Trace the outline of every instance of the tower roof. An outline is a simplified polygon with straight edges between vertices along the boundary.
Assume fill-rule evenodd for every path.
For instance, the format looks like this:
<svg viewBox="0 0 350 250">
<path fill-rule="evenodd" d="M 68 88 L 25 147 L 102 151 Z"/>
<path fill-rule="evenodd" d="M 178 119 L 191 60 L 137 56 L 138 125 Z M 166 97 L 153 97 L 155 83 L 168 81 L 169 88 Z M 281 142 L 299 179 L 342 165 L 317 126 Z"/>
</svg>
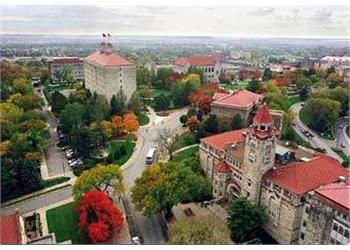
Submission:
<svg viewBox="0 0 350 250">
<path fill-rule="evenodd" d="M 263 104 L 259 109 L 257 113 L 254 118 L 253 124 L 260 124 L 273 125 L 273 120 L 269 110 L 266 104 Z"/>
</svg>

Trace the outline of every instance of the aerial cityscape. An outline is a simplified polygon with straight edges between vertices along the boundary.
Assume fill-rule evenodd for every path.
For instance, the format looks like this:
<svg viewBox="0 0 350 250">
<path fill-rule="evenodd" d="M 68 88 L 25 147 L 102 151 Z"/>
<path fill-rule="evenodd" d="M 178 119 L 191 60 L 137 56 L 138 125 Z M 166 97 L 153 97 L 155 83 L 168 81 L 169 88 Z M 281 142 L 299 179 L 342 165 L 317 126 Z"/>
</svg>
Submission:
<svg viewBox="0 0 350 250">
<path fill-rule="evenodd" d="M 349 90 L 350 83 L 349 6 L 230 6 L 224 7 L 132 6 L 0 6 L 2 28 L 0 53 L 1 97 L 0 110 L 1 140 L 0 144 L 1 172 L 0 245 L 67 244 L 154 245 L 164 244 L 183 245 L 348 245 L 350 241 L 350 161 Z"/>
</svg>

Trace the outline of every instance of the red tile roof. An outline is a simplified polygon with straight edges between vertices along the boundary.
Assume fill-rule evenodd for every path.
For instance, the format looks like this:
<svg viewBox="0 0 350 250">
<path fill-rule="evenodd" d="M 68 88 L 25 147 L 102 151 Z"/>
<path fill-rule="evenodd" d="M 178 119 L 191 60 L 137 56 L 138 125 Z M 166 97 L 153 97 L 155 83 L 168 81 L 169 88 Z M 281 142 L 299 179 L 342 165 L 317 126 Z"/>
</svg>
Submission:
<svg viewBox="0 0 350 250">
<path fill-rule="evenodd" d="M 245 141 L 245 137 L 243 133 L 244 132 L 248 131 L 249 128 L 245 128 L 237 130 L 236 130 L 223 133 L 211 136 L 201 139 L 201 143 L 202 142 L 211 146 L 217 149 L 223 149 L 226 145 L 235 144 Z"/>
<path fill-rule="evenodd" d="M 222 94 L 217 95 L 217 100 L 216 98 L 214 102 L 218 104 L 228 105 L 232 106 L 247 107 L 253 105 L 263 98 L 263 96 L 252 92 L 247 90 L 239 90 L 241 91 L 236 91 L 232 93 L 224 95 Z"/>
<path fill-rule="evenodd" d="M 217 172 L 224 173 L 228 173 L 232 172 L 228 164 L 224 161 L 221 161 L 217 163 L 214 167 L 214 168 Z"/>
<path fill-rule="evenodd" d="M 254 124 L 260 124 L 273 125 L 273 120 L 269 110 L 267 106 L 267 105 L 263 104 L 265 105 L 260 106 L 258 111 L 254 118 L 253 123 Z"/>
<path fill-rule="evenodd" d="M 185 66 L 188 64 L 192 65 L 193 66 L 211 66 L 215 65 L 217 61 L 216 60 L 214 57 L 210 56 L 191 56 L 189 57 L 182 57 L 178 58 L 175 62 L 176 65 Z"/>
<path fill-rule="evenodd" d="M 213 96 L 212 98 L 214 102 L 215 101 L 222 98 L 227 96 L 229 94 L 225 93 L 222 93 L 216 92 Z"/>
<path fill-rule="evenodd" d="M 341 206 L 347 210 L 350 210 L 350 183 L 332 183 L 327 185 L 320 187 L 315 190 L 315 193 L 329 200 L 330 201 L 335 203 Z"/>
<path fill-rule="evenodd" d="M 16 213 L 11 215 L 5 216 L 0 216 L 0 243 L 3 244 L 21 244 L 21 242 L 18 229 L 18 221 Z"/>
<path fill-rule="evenodd" d="M 133 65 L 131 62 L 124 58 L 114 53 L 106 54 L 98 51 L 90 55 L 86 58 L 86 61 L 104 66 L 128 66 Z"/>
<path fill-rule="evenodd" d="M 284 188 L 296 194 L 303 194 L 319 187 L 322 185 L 328 184 L 336 181 L 339 176 L 346 176 L 348 173 L 337 160 L 329 156 L 325 155 L 320 155 L 313 158 L 307 162 L 295 162 L 283 167 L 278 168 L 269 170 L 264 176 L 269 179 Z"/>
</svg>

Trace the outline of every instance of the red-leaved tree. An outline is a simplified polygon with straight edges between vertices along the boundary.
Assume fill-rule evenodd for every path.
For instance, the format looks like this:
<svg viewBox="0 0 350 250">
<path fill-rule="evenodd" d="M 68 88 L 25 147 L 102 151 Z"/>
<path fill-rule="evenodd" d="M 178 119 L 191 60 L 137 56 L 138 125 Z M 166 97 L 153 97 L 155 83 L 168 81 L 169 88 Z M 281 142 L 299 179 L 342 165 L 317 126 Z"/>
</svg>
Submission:
<svg viewBox="0 0 350 250">
<path fill-rule="evenodd" d="M 118 208 L 114 206 L 113 202 L 108 195 L 107 196 L 104 192 L 93 189 L 84 195 L 78 208 L 79 218 L 79 223 L 78 225 L 80 229 L 87 228 L 89 237 L 92 243 L 105 242 L 113 236 L 113 233 L 120 234 L 124 227 L 124 219 L 122 213 Z"/>
</svg>

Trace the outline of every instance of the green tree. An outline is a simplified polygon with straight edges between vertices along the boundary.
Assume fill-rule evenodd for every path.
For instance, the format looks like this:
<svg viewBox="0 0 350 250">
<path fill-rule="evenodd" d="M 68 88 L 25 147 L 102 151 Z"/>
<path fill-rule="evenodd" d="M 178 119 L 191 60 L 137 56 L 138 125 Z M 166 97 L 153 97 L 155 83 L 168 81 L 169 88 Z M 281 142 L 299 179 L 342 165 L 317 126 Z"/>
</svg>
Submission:
<svg viewBox="0 0 350 250">
<path fill-rule="evenodd" d="M 186 85 L 178 83 L 173 83 L 170 91 L 170 95 L 171 99 L 176 107 L 181 107 L 187 105 L 188 101 L 188 96 L 186 92 L 185 87 Z"/>
<path fill-rule="evenodd" d="M 229 207 L 229 214 L 228 225 L 231 232 L 231 239 L 236 243 L 243 243 L 249 240 L 253 239 L 258 236 L 261 231 L 261 226 L 264 222 L 266 220 L 266 216 L 265 212 L 263 208 L 259 206 L 251 204 L 245 197 L 239 197 L 241 198 L 234 199 L 230 202 Z"/>
<path fill-rule="evenodd" d="M 181 120 L 179 121 L 183 124 L 186 124 L 188 118 L 187 115 L 183 114 L 184 115 L 181 115 L 179 119 Z"/>
<path fill-rule="evenodd" d="M 101 120 L 107 119 L 110 113 L 110 107 L 108 102 L 105 96 L 103 95 L 97 94 L 94 102 L 94 106 L 97 112 L 101 114 Z"/>
<path fill-rule="evenodd" d="M 161 94 L 157 96 L 154 99 L 154 107 L 156 111 L 162 110 L 166 110 L 168 109 L 170 105 L 170 101 L 168 97 L 163 94 Z"/>
<path fill-rule="evenodd" d="M 252 79 L 248 84 L 246 87 L 246 89 L 253 92 L 257 92 L 260 88 L 261 85 L 260 82 L 254 79 Z"/>
<path fill-rule="evenodd" d="M 264 80 L 262 81 L 270 81 L 272 78 L 272 72 L 270 68 L 266 68 L 263 73 L 262 79 Z"/>
<path fill-rule="evenodd" d="M 42 98 L 34 94 L 29 93 L 29 94 L 22 95 L 18 95 L 14 98 L 13 98 L 12 102 L 16 105 L 21 108 L 25 111 L 37 109 L 41 109 L 44 105 L 44 102 Z"/>
<path fill-rule="evenodd" d="M 302 101 L 306 101 L 308 97 L 309 93 L 308 88 L 307 86 L 304 86 L 301 90 L 299 94 L 301 102 Z"/>
<path fill-rule="evenodd" d="M 84 122 L 83 117 L 85 110 L 86 112 L 84 105 L 76 102 L 75 103 L 71 103 L 67 104 L 60 114 L 60 124 L 64 132 L 69 132 L 74 128 L 78 128 L 84 125 Z"/>
<path fill-rule="evenodd" d="M 204 80 L 204 74 L 202 69 L 196 67 L 190 66 L 187 72 L 187 74 L 194 74 L 199 75 L 200 79 L 201 84 Z"/>
<path fill-rule="evenodd" d="M 231 122 L 231 129 L 234 130 L 239 129 L 243 127 L 243 121 L 241 115 L 237 114 L 233 117 L 233 118 Z"/>
<path fill-rule="evenodd" d="M 15 167 L 17 171 L 18 176 L 21 188 L 22 191 L 23 189 L 23 193 L 28 193 L 41 189 L 43 186 L 43 182 L 40 175 L 39 174 L 38 170 L 39 166 L 38 162 L 25 159 L 22 158 L 15 161 Z"/>
<path fill-rule="evenodd" d="M 160 88 L 164 88 L 168 87 L 167 84 L 166 79 L 169 74 L 174 73 L 174 70 L 171 68 L 166 67 L 162 67 L 157 70 L 157 72 L 155 82 L 156 87 Z"/>
<path fill-rule="evenodd" d="M 126 110 L 126 102 L 127 98 L 123 90 L 121 89 L 120 89 L 117 94 L 112 96 L 111 101 L 111 115 L 118 115 L 120 116 L 124 114 Z"/>
<path fill-rule="evenodd" d="M 219 129 L 219 122 L 217 117 L 215 116 L 217 115 L 210 115 L 206 121 L 204 123 L 204 127 L 206 131 L 213 134 L 218 133 Z"/>
<path fill-rule="evenodd" d="M 142 110 L 143 104 L 140 97 L 137 93 L 134 93 L 131 97 L 129 101 L 129 102 L 128 106 L 130 110 L 132 110 L 135 114 L 139 115 Z"/>
<path fill-rule="evenodd" d="M 63 110 L 65 105 L 67 104 L 67 98 L 62 94 L 58 91 L 54 91 L 51 97 L 50 103 L 52 108 L 52 112 L 59 114 L 61 110 Z"/>
<path fill-rule="evenodd" d="M 296 85 L 299 90 L 301 90 L 305 87 L 310 87 L 312 84 L 311 80 L 303 76 L 299 76 L 301 77 L 297 77 L 296 81 Z"/>
<path fill-rule="evenodd" d="M 137 85 L 150 85 L 152 77 L 152 75 L 151 71 L 149 71 L 145 65 L 146 64 L 140 64 L 142 65 L 138 65 L 136 71 L 136 79 Z"/>
<path fill-rule="evenodd" d="M 123 174 L 119 166 L 115 164 L 110 164 L 108 165 L 98 165 L 91 169 L 84 171 L 78 178 L 75 183 L 73 187 L 73 196 L 75 200 L 79 200 L 83 195 L 93 189 L 96 189 L 100 191 L 106 192 L 108 188 L 112 187 L 113 188 L 118 191 L 123 191 Z"/>
<path fill-rule="evenodd" d="M 103 137 L 101 133 L 97 131 L 91 131 L 89 128 L 85 127 L 81 127 L 77 128 L 73 128 L 71 131 L 70 144 L 72 148 L 79 152 L 82 156 L 87 157 L 93 149 L 95 149 L 102 145 L 103 145 Z"/>
</svg>

